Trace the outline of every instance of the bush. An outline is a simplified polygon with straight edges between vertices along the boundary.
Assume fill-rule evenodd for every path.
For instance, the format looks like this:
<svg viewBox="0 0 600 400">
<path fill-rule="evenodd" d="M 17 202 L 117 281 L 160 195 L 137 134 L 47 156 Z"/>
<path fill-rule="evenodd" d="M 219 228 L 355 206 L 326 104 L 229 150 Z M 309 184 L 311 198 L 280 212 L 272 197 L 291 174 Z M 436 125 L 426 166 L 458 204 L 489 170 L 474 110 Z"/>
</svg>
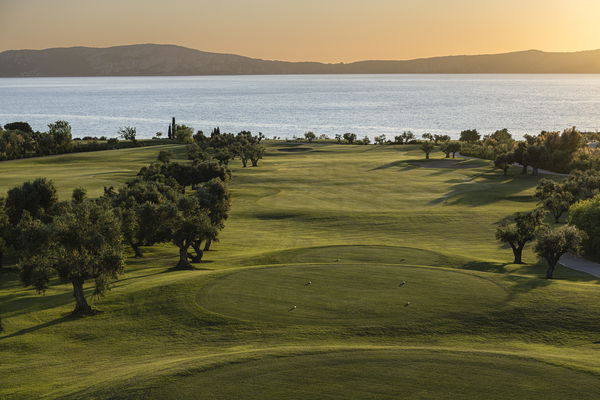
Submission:
<svg viewBox="0 0 600 400">
<path fill-rule="evenodd" d="M 584 242 L 583 246 L 585 255 L 596 260 L 600 260 L 600 194 L 591 199 L 581 201 L 570 207 L 569 223 L 575 226 L 587 234 L 587 238 Z"/>
</svg>

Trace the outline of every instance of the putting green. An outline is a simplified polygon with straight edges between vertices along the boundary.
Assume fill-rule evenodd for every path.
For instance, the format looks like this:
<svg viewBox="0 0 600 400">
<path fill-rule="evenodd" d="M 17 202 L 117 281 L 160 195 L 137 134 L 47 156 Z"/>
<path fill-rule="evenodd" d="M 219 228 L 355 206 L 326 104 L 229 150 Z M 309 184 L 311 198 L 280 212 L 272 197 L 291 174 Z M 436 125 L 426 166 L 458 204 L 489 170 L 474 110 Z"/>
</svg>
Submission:
<svg viewBox="0 0 600 400">
<path fill-rule="evenodd" d="M 156 390 L 145 394 L 143 398 L 156 399 L 278 399 L 436 399 L 488 399 L 542 399 L 546 400 L 575 398 L 580 399 L 597 399 L 600 392 L 600 379 L 594 375 L 549 364 L 531 359 L 487 354 L 439 352 L 422 350 L 384 350 L 331 353 L 262 359 L 243 363 L 235 363 L 171 379 L 168 383 Z"/>
<path fill-rule="evenodd" d="M 217 277 L 203 288 L 199 296 L 199 303 L 209 310 L 228 316 L 245 320 L 302 324 L 349 324 L 353 325 L 374 323 L 399 326 L 417 322 L 430 322 L 451 318 L 459 313 L 473 311 L 482 312 L 502 302 L 506 296 L 504 289 L 493 281 L 466 272 L 424 267 L 372 265 L 330 265 L 301 265 L 250 269 Z"/>
</svg>

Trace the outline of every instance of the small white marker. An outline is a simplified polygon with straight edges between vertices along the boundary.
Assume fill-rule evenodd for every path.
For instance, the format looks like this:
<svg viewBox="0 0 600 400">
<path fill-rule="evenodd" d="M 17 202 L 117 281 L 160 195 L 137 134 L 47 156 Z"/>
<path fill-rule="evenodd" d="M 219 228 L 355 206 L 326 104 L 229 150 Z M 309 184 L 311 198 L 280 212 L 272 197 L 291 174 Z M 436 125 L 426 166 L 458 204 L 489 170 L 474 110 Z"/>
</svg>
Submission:
<svg viewBox="0 0 600 400">
<path fill-rule="evenodd" d="M 294 305 L 291 309 L 288 310 L 288 312 L 294 311 L 294 310 L 298 307 Z"/>
</svg>

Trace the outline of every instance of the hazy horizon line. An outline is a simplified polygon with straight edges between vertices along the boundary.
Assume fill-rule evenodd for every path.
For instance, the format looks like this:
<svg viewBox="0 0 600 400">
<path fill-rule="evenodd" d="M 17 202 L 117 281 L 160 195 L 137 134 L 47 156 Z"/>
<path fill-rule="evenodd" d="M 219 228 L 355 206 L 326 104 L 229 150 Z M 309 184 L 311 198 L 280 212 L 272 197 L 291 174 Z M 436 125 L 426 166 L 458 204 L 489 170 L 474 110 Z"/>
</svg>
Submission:
<svg viewBox="0 0 600 400">
<path fill-rule="evenodd" d="M 269 61 L 276 61 L 294 63 L 316 63 L 333 65 L 340 64 L 349 64 L 370 61 L 408 61 L 452 57 L 479 56 L 487 56 L 533 52 L 561 54 L 570 54 L 599 51 L 600 48 L 570 51 L 548 51 L 534 48 L 501 52 L 484 52 L 486 53 L 432 55 L 428 56 L 412 58 L 382 59 L 370 59 L 366 58 L 343 62 L 334 62 L 310 60 L 302 60 L 298 61 L 272 58 L 264 58 L 224 51 L 207 51 L 183 45 L 168 43 L 145 42 L 143 43 L 134 43 L 105 46 L 74 45 L 68 46 L 59 46 L 43 48 L 33 48 L 11 49 L 0 50 L 0 54 L 5 52 L 32 51 L 42 51 L 58 49 L 86 48 L 95 49 L 108 49 L 112 48 L 151 45 L 160 46 L 171 46 L 178 47 L 210 54 L 231 55 L 260 60 Z"/>
</svg>

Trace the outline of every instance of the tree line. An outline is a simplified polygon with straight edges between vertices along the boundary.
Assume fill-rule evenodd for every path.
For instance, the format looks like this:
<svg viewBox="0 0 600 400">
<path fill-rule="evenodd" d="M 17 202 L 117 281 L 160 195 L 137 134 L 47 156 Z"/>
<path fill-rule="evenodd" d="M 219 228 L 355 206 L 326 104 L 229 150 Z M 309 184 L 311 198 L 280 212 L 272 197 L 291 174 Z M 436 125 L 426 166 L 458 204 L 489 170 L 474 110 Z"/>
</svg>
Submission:
<svg viewBox="0 0 600 400">
<path fill-rule="evenodd" d="M 191 142 L 187 148 L 188 158 L 196 163 L 212 159 L 218 160 L 222 165 L 228 165 L 232 159 L 239 158 L 243 168 L 247 167 L 249 162 L 254 167 L 258 166 L 259 161 L 264 157 L 265 152 L 265 148 L 260 142 L 266 137 L 261 133 L 255 136 L 250 131 L 242 131 L 237 134 L 227 133 L 222 133 L 219 127 L 215 127 L 212 131 L 210 135 L 206 135 L 201 131 L 191 137 Z"/>
<path fill-rule="evenodd" d="M 234 156 L 255 160 L 256 155 L 247 155 L 245 146 L 255 147 L 262 139 L 247 132 L 236 135 L 222 134 L 217 131 L 209 138 L 197 134 L 188 150 L 194 150 L 190 163 L 173 162 L 169 152 L 161 150 L 156 161 L 140 169 L 137 175 L 120 187 L 105 187 L 102 197 L 89 199 L 84 188 L 75 188 L 69 201 L 59 201 L 54 183 L 44 177 L 29 181 L 8 191 L 6 198 L 0 200 L 0 263 L 4 253 L 9 252 L 16 258 L 21 281 L 24 285 L 33 287 L 40 292 L 46 290 L 54 277 L 72 284 L 75 303 L 74 315 L 94 314 L 84 294 L 84 284 L 93 282 L 93 295 L 103 295 L 108 289 L 111 282 L 124 272 L 126 247 L 130 247 L 135 257 L 143 257 L 143 247 L 169 242 L 178 248 L 178 261 L 172 268 L 186 269 L 201 261 L 205 252 L 211 250 L 211 244 L 218 240 L 230 212 L 231 196 L 228 186 L 232 175 L 227 165 Z M 231 155 L 221 157 L 223 153 Z"/>
<path fill-rule="evenodd" d="M 535 195 L 538 200 L 538 207 L 529 213 L 518 213 L 508 221 L 502 222 L 496 232 L 497 239 L 505 243 L 511 247 L 514 257 L 514 263 L 522 264 L 522 253 L 527 243 L 536 241 L 535 250 L 538 255 L 547 262 L 546 278 L 552 279 L 557 263 L 563 255 L 569 253 L 578 254 L 582 252 L 585 256 L 596 260 L 600 259 L 600 171 L 594 170 L 575 170 L 560 182 L 550 179 L 542 179 L 536 188 Z M 549 213 L 556 225 L 552 226 L 544 221 Z M 558 225 L 561 221 L 561 217 L 568 212 L 567 224 Z"/>
<path fill-rule="evenodd" d="M 69 153 L 107 150 L 152 145 L 157 145 L 174 142 L 188 145 L 196 143 L 201 145 L 204 150 L 206 146 L 219 145 L 221 149 L 226 148 L 231 153 L 227 157 L 232 158 L 238 156 L 245 162 L 249 161 L 255 166 L 264 154 L 264 149 L 259 143 L 265 137 L 261 132 L 257 137 L 246 131 L 241 132 L 237 135 L 227 134 L 222 134 L 222 140 L 212 140 L 206 141 L 203 133 L 199 130 L 195 135 L 193 128 L 183 124 L 176 124 L 174 117 L 167 137 L 163 137 L 162 132 L 157 132 L 152 139 L 138 140 L 136 126 L 122 126 L 117 132 L 115 137 L 108 138 L 104 136 L 98 137 L 87 136 L 83 138 L 73 138 L 71 125 L 66 121 L 59 121 L 49 124 L 46 132 L 34 131 L 28 122 L 16 122 L 5 124 L 4 128 L 0 127 L 0 161 Z M 208 139 L 212 139 L 215 133 L 220 135 L 220 129 L 216 128 Z M 235 141 L 235 148 L 231 147 Z"/>
<path fill-rule="evenodd" d="M 538 175 L 539 169 L 545 169 L 557 172 L 567 173 L 573 170 L 594 169 L 600 166 L 600 153 L 587 146 L 589 135 L 582 133 L 573 127 L 560 132 L 551 132 L 543 131 L 538 135 L 524 135 L 524 139 L 520 141 L 514 140 L 507 129 L 498 130 L 492 134 L 482 137 L 476 130 L 462 131 L 461 136 L 461 154 L 494 161 L 496 168 L 503 170 L 505 175 L 512 164 L 519 164 L 522 169 L 522 174 L 527 174 L 530 167 L 533 175 Z"/>
<path fill-rule="evenodd" d="M 574 128 L 570 128 L 560 132 L 553 132 L 543 131 L 538 135 L 525 135 L 523 140 L 515 140 L 507 129 L 498 130 L 489 135 L 482 135 L 475 129 L 461 131 L 458 140 L 453 140 L 449 135 L 425 133 L 419 138 L 412 132 L 406 131 L 389 139 L 385 134 L 374 137 L 373 143 L 380 145 L 402 145 L 406 144 L 419 145 L 428 159 L 431 152 L 438 148 L 445 153 L 447 158 L 460 154 L 494 161 L 496 167 L 507 173 L 511 165 L 518 164 L 522 167 L 522 173 L 527 174 L 530 168 L 533 175 L 537 175 L 540 168 L 558 172 L 568 173 L 573 170 L 600 169 L 600 150 L 587 146 L 588 142 L 596 140 L 600 137 L 598 133 L 581 132 Z M 371 140 L 367 136 L 360 140 L 355 133 L 338 134 L 332 139 L 325 135 L 320 135 L 318 140 L 349 144 L 370 144 Z M 311 143 L 317 140 L 316 134 L 312 132 L 306 132 L 303 139 Z"/>
</svg>

